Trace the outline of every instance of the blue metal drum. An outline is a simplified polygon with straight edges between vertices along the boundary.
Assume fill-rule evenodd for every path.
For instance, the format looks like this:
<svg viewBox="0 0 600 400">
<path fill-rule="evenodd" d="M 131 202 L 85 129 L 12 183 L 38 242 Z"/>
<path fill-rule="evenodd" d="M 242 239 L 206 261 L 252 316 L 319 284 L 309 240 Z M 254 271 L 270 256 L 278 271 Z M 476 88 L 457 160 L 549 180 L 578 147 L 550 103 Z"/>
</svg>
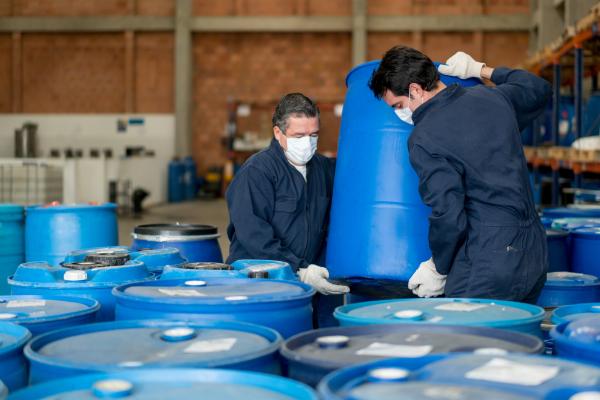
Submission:
<svg viewBox="0 0 600 400">
<path fill-rule="evenodd" d="M 368 83 L 374 70 L 379 66 L 379 60 L 355 67 L 346 78 L 347 91 L 342 117 L 328 241 L 326 264 L 333 279 L 343 279 L 355 286 L 360 286 L 363 281 L 374 280 L 381 281 L 406 282 L 422 261 L 430 257 L 428 242 L 428 218 L 430 211 L 422 202 L 418 193 L 418 179 L 409 162 L 407 140 L 412 130 L 412 126 L 402 122 L 384 102 L 376 99 L 368 87 Z M 464 81 L 442 75 L 442 81 L 447 84 L 457 83 L 467 86 L 479 84 L 479 80 Z"/>
<path fill-rule="evenodd" d="M 476 327 L 434 325 L 426 327 L 418 324 L 400 324 L 398 325 L 378 325 L 343 327 L 320 329 L 299 334 L 287 340 L 280 350 L 285 362 L 288 377 L 315 386 L 327 374 L 338 369 L 383 358 L 430 359 L 434 357 L 441 358 L 458 353 L 472 353 L 503 354 L 515 352 L 533 354 L 543 352 L 543 342 L 534 336 L 504 330 Z"/>
<path fill-rule="evenodd" d="M 555 342 L 555 352 L 560 357 L 568 358 L 600 366 L 600 315 L 595 316 L 580 318 L 560 324 L 551 331 L 551 336 Z"/>
<path fill-rule="evenodd" d="M 552 219 L 567 218 L 600 218 L 600 207 L 590 207 L 574 206 L 572 207 L 568 207 L 548 208 L 543 210 L 542 215 L 544 217 Z"/>
<path fill-rule="evenodd" d="M 278 331 L 282 336 L 287 337 L 312 328 L 312 310 L 311 299 L 315 292 L 311 287 L 299 282 L 258 279 L 211 278 L 202 280 L 164 280 L 124 285 L 114 289 L 113 293 L 117 300 L 116 313 L 116 320 L 139 319 L 165 319 L 188 320 L 206 319 L 217 320 L 233 320 L 254 323 L 270 327 Z"/>
<path fill-rule="evenodd" d="M 9 294 L 9 289 L 7 279 L 25 259 L 24 228 L 24 209 L 22 206 L 10 204 L 0 204 L 0 294 Z"/>
<path fill-rule="evenodd" d="M 559 400 L 593 399 L 598 397 L 575 396 L 573 395 L 600 391 L 600 369 L 589 365 L 550 357 L 509 354 L 507 355 L 458 355 L 416 366 L 406 365 L 405 359 L 387 359 L 346 368 L 328 375 L 319 385 L 318 389 L 322 400 L 352 399 L 371 400 L 405 399 L 410 400 L 435 399 L 450 399 L 473 400 L 487 399 L 502 400 Z"/>
<path fill-rule="evenodd" d="M 168 202 L 180 202 L 184 200 L 185 196 L 185 167 L 182 161 L 178 159 L 174 159 L 169 162 L 168 169 Z"/>
<path fill-rule="evenodd" d="M 507 301 L 483 299 L 464 299 L 440 298 L 422 299 L 413 299 L 387 300 L 352 304 L 339 307 L 335 310 L 334 317 L 339 320 L 341 326 L 408 323 L 478 326 L 516 331 L 541 337 L 540 324 L 544 317 L 544 310 L 539 307 L 522 303 Z"/>
<path fill-rule="evenodd" d="M 0 322 L 0 380 L 12 391 L 27 385 L 27 379 L 28 373 L 26 360 L 23 354 L 23 349 L 28 340 L 31 338 L 31 333 L 24 327 L 8 322 Z"/>
<path fill-rule="evenodd" d="M 16 295 L 14 296 L 0 296 L 0 320 L 14 323 L 23 326 L 29 330 L 33 336 L 45 333 L 54 330 L 84 324 L 95 322 L 97 313 L 101 305 L 95 300 L 90 298 L 70 296 L 56 296 Z"/>
<path fill-rule="evenodd" d="M 272 329 L 252 324 L 227 321 L 201 321 L 191 322 L 156 320 L 122 321 L 92 324 L 55 331 L 35 338 L 26 347 L 24 352 L 30 363 L 30 382 L 35 383 L 93 372 L 106 372 L 129 369 L 166 368 L 217 368 L 240 369 L 279 374 L 281 369 L 277 353 L 282 340 L 280 335 Z"/>
<path fill-rule="evenodd" d="M 118 242 L 118 234 L 116 210 L 116 205 L 111 203 L 100 205 L 90 205 L 86 204 L 66 205 L 31 206 L 26 209 L 25 240 L 26 246 L 26 261 L 41 262 L 46 262 L 52 265 L 58 265 L 66 257 L 69 252 L 79 249 L 107 246 L 116 246 Z"/>
<path fill-rule="evenodd" d="M 113 247 L 108 247 L 83 250 L 72 252 L 66 257 L 64 262 L 68 263 L 88 261 L 102 263 L 112 266 L 122 265 L 130 260 L 134 260 L 142 262 L 150 272 L 160 276 L 165 266 L 180 266 L 187 262 L 180 254 L 178 249 L 170 247 L 135 251 L 123 246 L 115 246 Z"/>
<path fill-rule="evenodd" d="M 189 279 L 222 278 L 228 277 L 237 278 L 255 278 L 285 280 L 298 280 L 289 263 L 270 260 L 238 260 L 230 265 L 221 263 L 204 262 L 196 263 L 188 263 L 177 265 L 170 265 L 165 267 L 160 279 Z"/>
<path fill-rule="evenodd" d="M 183 399 L 230 400 L 236 399 L 255 400 L 317 400 L 317 396 L 312 389 L 300 383 L 274 375 L 252 372 L 214 369 L 169 368 L 165 369 L 138 370 L 99 374 L 91 374 L 51 381 L 31 386 L 12 394 L 10 400 L 37 400 L 42 398 L 68 400 L 92 400 L 102 398 L 115 398 L 149 400 Z"/>
<path fill-rule="evenodd" d="M 58 267 L 53 267 L 46 263 L 23 263 L 9 280 L 12 295 L 24 295 L 59 296 L 64 295 L 90 297 L 100 302 L 101 308 L 97 315 L 98 321 L 113 320 L 115 300 L 111 292 L 114 287 L 129 282 L 137 282 L 154 278 L 152 274 L 148 272 L 144 264 L 138 261 L 129 261 L 125 264 L 120 266 L 107 266 L 103 264 L 91 262 L 82 262 L 68 263 Z"/>
<path fill-rule="evenodd" d="M 136 250 L 153 249 L 171 247 L 177 248 L 182 256 L 190 262 L 217 262 L 222 263 L 223 259 L 218 240 L 219 235 L 217 227 L 209 225 L 185 224 L 149 224 L 135 227 L 132 235 L 133 239 L 132 248 Z"/>
<path fill-rule="evenodd" d="M 568 247 L 568 240 L 569 232 L 562 230 L 546 229 L 549 267 L 548 272 L 567 271 L 570 269 L 570 265 Z"/>
<path fill-rule="evenodd" d="M 585 318 L 595 316 L 600 316 L 600 302 L 595 303 L 590 303 L 576 304 L 564 306 L 559 307 L 553 310 L 551 317 L 551 322 L 554 324 L 559 325 L 563 323 L 573 321 L 581 318 Z"/>
<path fill-rule="evenodd" d="M 589 227 L 585 228 L 580 228 L 576 229 L 571 232 L 571 267 L 572 271 L 596 276 L 600 276 L 600 248 L 600 227 Z"/>
<path fill-rule="evenodd" d="M 595 276 L 571 272 L 553 272 L 547 274 L 547 280 L 537 302 L 538 305 L 546 308 L 551 307 L 555 307 L 572 304 L 593 302 L 600 301 L 600 279 Z"/>
</svg>

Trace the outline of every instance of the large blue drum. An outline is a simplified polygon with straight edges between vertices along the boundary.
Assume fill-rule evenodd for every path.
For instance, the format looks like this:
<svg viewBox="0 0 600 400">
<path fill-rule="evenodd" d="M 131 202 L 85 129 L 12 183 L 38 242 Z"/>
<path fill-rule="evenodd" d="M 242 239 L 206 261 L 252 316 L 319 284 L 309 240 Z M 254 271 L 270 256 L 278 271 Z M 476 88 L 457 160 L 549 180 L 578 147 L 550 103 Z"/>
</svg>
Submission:
<svg viewBox="0 0 600 400">
<path fill-rule="evenodd" d="M 10 204 L 0 204 L 0 294 L 9 294 L 9 289 L 7 279 L 25 259 L 24 228 L 24 210 L 22 206 Z"/>
<path fill-rule="evenodd" d="M 578 273 L 566 272 L 554 272 L 547 275 L 547 280 L 541 293 L 538 299 L 537 304 L 543 307 L 548 308 L 580 303 L 600 302 L 600 279 L 595 276 Z"/>
<path fill-rule="evenodd" d="M 25 345 L 31 337 L 31 333 L 24 327 L 8 322 L 0 322 L 0 380 L 12 391 L 27 385 L 28 376 L 27 363 L 23 353 L 23 349 Z"/>
<path fill-rule="evenodd" d="M 224 262 L 218 240 L 219 235 L 217 227 L 209 225 L 187 224 L 149 224 L 134 227 L 132 248 L 136 250 L 153 249 L 169 247 L 177 248 L 182 256 L 190 262 Z"/>
<path fill-rule="evenodd" d="M 570 264 L 568 246 L 568 242 L 569 232 L 562 230 L 550 229 L 546 229 L 546 233 L 548 254 L 549 267 L 548 272 L 566 271 L 570 271 Z"/>
<path fill-rule="evenodd" d="M 578 318 L 568 322 L 563 323 L 555 327 L 550 333 L 555 342 L 555 351 L 558 356 L 588 363 L 594 364 L 600 367 L 600 316 L 597 315 L 588 317 Z"/>
<path fill-rule="evenodd" d="M 571 233 L 571 271 L 596 276 L 600 276 L 600 248 L 600 227 L 587 227 L 575 229 Z"/>
<path fill-rule="evenodd" d="M 90 205 L 86 204 L 33 206 L 26 208 L 26 261 L 41 262 L 46 262 L 52 265 L 57 265 L 62 262 L 69 252 L 80 249 L 107 246 L 116 246 L 118 242 L 118 235 L 116 205 L 111 203 L 100 205 Z"/>
<path fill-rule="evenodd" d="M 379 60 L 355 67 L 348 75 L 346 81 L 347 91 L 342 118 L 332 205 L 326 264 L 332 278 L 343 279 L 357 287 L 369 280 L 399 282 L 406 282 L 422 261 L 430 257 L 428 242 L 428 218 L 430 211 L 421 201 L 418 191 L 418 179 L 409 162 L 407 142 L 413 126 L 403 123 L 384 102 L 376 99 L 368 87 L 368 83 L 374 70 L 379 66 Z M 442 75 L 442 81 L 447 84 L 456 82 L 466 86 L 480 84 L 479 80 L 462 81 Z M 386 284 L 379 288 L 375 283 L 374 292 L 381 293 Z M 367 287 L 374 286 L 372 281 Z"/>
</svg>

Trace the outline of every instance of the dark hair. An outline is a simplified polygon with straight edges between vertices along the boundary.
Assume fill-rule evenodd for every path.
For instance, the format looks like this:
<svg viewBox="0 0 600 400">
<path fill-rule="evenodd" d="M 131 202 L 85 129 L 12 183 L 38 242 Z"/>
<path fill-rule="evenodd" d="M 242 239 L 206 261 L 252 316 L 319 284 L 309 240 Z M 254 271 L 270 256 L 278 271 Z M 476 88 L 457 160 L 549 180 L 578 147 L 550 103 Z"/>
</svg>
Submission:
<svg viewBox="0 0 600 400">
<path fill-rule="evenodd" d="M 429 91 L 435 89 L 440 78 L 437 69 L 433 63 L 426 55 L 412 48 L 401 46 L 395 46 L 386 52 L 377 70 L 373 72 L 369 85 L 370 88 L 378 99 L 382 98 L 388 89 L 396 96 L 409 96 L 409 84 L 414 83 L 419 84 L 424 90 Z"/>
<path fill-rule="evenodd" d="M 298 117 L 303 116 L 312 118 L 313 117 L 319 117 L 319 110 L 315 103 L 308 97 L 300 93 L 289 93 L 282 98 L 276 107 L 272 119 L 272 123 L 273 127 L 277 126 L 284 133 L 286 132 L 288 125 L 288 118 L 291 116 Z"/>
</svg>

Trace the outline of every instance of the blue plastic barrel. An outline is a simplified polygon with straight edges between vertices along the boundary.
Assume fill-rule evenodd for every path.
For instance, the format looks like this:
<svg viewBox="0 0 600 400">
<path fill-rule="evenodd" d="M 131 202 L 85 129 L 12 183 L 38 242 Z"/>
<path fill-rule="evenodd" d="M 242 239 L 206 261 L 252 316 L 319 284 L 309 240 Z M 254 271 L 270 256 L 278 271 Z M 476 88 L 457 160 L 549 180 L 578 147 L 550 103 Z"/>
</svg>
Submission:
<svg viewBox="0 0 600 400">
<path fill-rule="evenodd" d="M 168 202 L 180 202 L 184 200 L 185 196 L 185 167 L 183 162 L 178 159 L 174 159 L 169 162 L 168 167 Z"/>
<path fill-rule="evenodd" d="M 56 296 L 16 295 L 14 296 L 0 296 L 0 320 L 17 324 L 23 326 L 29 330 L 33 336 L 39 335 L 54 330 L 79 325 L 95 322 L 97 313 L 101 305 L 95 300 L 90 298 L 70 296 Z"/>
<path fill-rule="evenodd" d="M 184 200 L 192 200 L 196 198 L 197 190 L 197 167 L 196 163 L 192 157 L 188 156 L 183 160 L 184 170 Z"/>
<path fill-rule="evenodd" d="M 442 358 L 454 353 L 486 353 L 503 354 L 516 352 L 533 354 L 542 352 L 543 344 L 540 339 L 530 335 L 502 330 L 477 327 L 435 325 L 426 327 L 418 324 L 401 324 L 397 325 L 378 325 L 343 327 L 320 329 L 299 334 L 287 340 L 280 349 L 284 359 L 288 377 L 315 386 L 327 374 L 340 368 L 384 358 L 396 357 L 412 359 L 437 357 Z"/>
<path fill-rule="evenodd" d="M 584 228 L 579 228 L 572 231 L 570 240 L 571 248 L 571 267 L 572 271 L 596 276 L 600 276 L 600 227 L 588 227 Z"/>
<path fill-rule="evenodd" d="M 16 273 L 9 279 L 12 295 L 27 295 L 56 296 L 65 295 L 91 297 L 100 303 L 101 308 L 97 315 L 98 321 L 113 320 L 114 314 L 115 300 L 111 292 L 114 287 L 126 283 L 154 279 L 142 262 L 132 260 L 121 266 L 107 266 L 98 263 L 88 262 L 72 263 L 57 267 L 53 267 L 46 263 L 25 263 L 18 267 Z"/>
<path fill-rule="evenodd" d="M 270 260 L 238 260 L 230 265 L 221 263 L 204 262 L 196 263 L 187 263 L 165 267 L 160 279 L 193 279 L 216 278 L 255 278 L 285 280 L 298 280 L 289 263 Z"/>
<path fill-rule="evenodd" d="M 587 303 L 568 305 L 559 307 L 553 310 L 551 317 L 551 322 L 554 324 L 559 325 L 565 322 L 573 321 L 577 319 L 590 317 L 595 316 L 600 316 L 600 301 L 595 303 Z"/>
<path fill-rule="evenodd" d="M 24 207 L 12 204 L 0 204 L 0 294 L 9 294 L 9 289 L 7 279 L 25 259 L 24 228 Z"/>
<path fill-rule="evenodd" d="M 552 229 L 555 229 L 571 231 L 579 228 L 596 227 L 600 226 L 600 218 L 557 218 L 559 219 L 550 220 Z"/>
<path fill-rule="evenodd" d="M 65 263 L 81 262 L 86 261 L 98 262 L 113 266 L 125 264 L 128 260 L 134 260 L 142 262 L 149 271 L 157 275 L 161 274 L 165 266 L 178 266 L 186 263 L 186 259 L 182 257 L 178 249 L 169 247 L 143 250 L 132 250 L 124 246 L 116 246 L 112 247 L 96 248 L 71 252 L 65 259 Z"/>
<path fill-rule="evenodd" d="M 548 272 L 569 271 L 570 267 L 568 247 L 568 242 L 569 232 L 562 230 L 550 229 L 546 229 L 546 233 L 549 267 Z"/>
<path fill-rule="evenodd" d="M 230 321 L 199 321 L 191 322 L 156 320 L 145 321 L 122 321 L 91 324 L 55 331 L 35 338 L 26 346 L 24 352 L 30 363 L 30 382 L 35 383 L 93 372 L 106 372 L 136 368 L 215 368 L 238 369 L 278 374 L 282 371 L 277 353 L 282 340 L 280 335 L 274 330 L 257 325 Z"/>
<path fill-rule="evenodd" d="M 193 399 L 228 400 L 238 399 L 251 400 L 317 400 L 317 396 L 312 389 L 300 383 L 278 376 L 254 372 L 213 369 L 170 368 L 164 369 L 139 370 L 99 374 L 90 374 L 36 384 L 11 395 L 11 400 L 35 400 L 43 398 L 49 398 L 65 400 L 96 400 L 100 398 L 152 399 Z"/>
<path fill-rule="evenodd" d="M 28 374 L 27 367 L 27 362 L 23 354 L 23 349 L 25 345 L 31 337 L 31 333 L 24 327 L 8 322 L 0 322 L 0 379 L 8 388 L 11 391 L 15 390 L 27 385 Z"/>
<path fill-rule="evenodd" d="M 195 320 L 200 319 L 223 320 L 233 320 L 254 323 L 270 327 L 278 331 L 282 336 L 287 337 L 312 328 L 312 310 L 311 299 L 315 292 L 311 287 L 299 282 L 261 279 L 208 278 L 203 280 L 164 280 L 124 285 L 115 289 L 113 293 L 117 300 L 116 313 L 116 320 L 139 319 L 160 319 Z"/>
<path fill-rule="evenodd" d="M 446 324 L 468 326 L 478 326 L 516 331 L 541 337 L 540 324 L 544 317 L 544 310 L 537 306 L 517 302 L 485 299 L 445 298 L 419 299 L 406 299 L 375 301 L 346 305 L 337 308 L 334 313 L 335 318 L 339 321 L 341 326 L 349 326 L 379 324 L 416 323 L 427 324 Z"/>
<path fill-rule="evenodd" d="M 558 356 L 588 363 L 594 364 L 600 366 L 600 315 L 580 318 L 560 324 L 551 331 L 551 336 L 555 342 L 555 351 Z"/>
<path fill-rule="evenodd" d="M 378 60 L 355 67 L 346 78 L 347 92 L 342 116 L 328 240 L 326 264 L 333 279 L 345 279 L 356 286 L 366 279 L 376 280 L 407 281 L 422 261 L 430 257 L 428 242 L 428 217 L 431 211 L 422 202 L 418 193 L 418 179 L 409 162 L 407 140 L 412 130 L 412 126 L 402 122 L 388 105 L 376 98 L 367 86 L 372 74 L 379 64 Z M 459 83 L 466 86 L 480 84 L 479 80 L 462 81 L 442 75 L 442 81 L 446 84 Z"/>
<path fill-rule="evenodd" d="M 318 388 L 322 400 L 352 399 L 371 400 L 406 399 L 411 400 L 434 399 L 446 399 L 475 400 L 485 399 L 512 400 L 532 400 L 536 399 L 559 400 L 593 399 L 597 397 L 574 397 L 579 393 L 597 392 L 600 388 L 600 368 L 580 363 L 550 357 L 512 354 L 506 355 L 459 355 L 432 361 L 420 366 L 407 366 L 404 359 L 387 359 L 350 367 L 334 372 L 323 379 Z"/>
<path fill-rule="evenodd" d="M 80 249 L 107 246 L 114 246 L 118 244 L 118 235 L 116 205 L 111 203 L 100 205 L 79 204 L 75 205 L 63 205 L 31 206 L 26 209 L 25 241 L 26 245 L 26 261 L 41 262 L 46 262 L 52 265 L 59 265 L 69 252 Z"/>
<path fill-rule="evenodd" d="M 217 262 L 222 263 L 223 259 L 218 240 L 219 235 L 217 227 L 210 225 L 188 224 L 178 224 L 151 224 L 136 226 L 132 235 L 133 239 L 132 248 L 136 250 L 164 248 L 168 247 L 177 248 L 182 256 L 190 262 Z"/>
<path fill-rule="evenodd" d="M 600 301 L 600 279 L 595 276 L 571 272 L 553 272 L 547 274 L 547 280 L 537 302 L 538 305 L 544 307 L 555 307 L 572 304 L 593 302 Z"/>
<path fill-rule="evenodd" d="M 552 219 L 567 218 L 600 218 L 600 207 L 592 207 L 574 206 L 572 207 L 568 207 L 548 208 L 543 210 L 542 215 L 544 217 Z"/>
</svg>

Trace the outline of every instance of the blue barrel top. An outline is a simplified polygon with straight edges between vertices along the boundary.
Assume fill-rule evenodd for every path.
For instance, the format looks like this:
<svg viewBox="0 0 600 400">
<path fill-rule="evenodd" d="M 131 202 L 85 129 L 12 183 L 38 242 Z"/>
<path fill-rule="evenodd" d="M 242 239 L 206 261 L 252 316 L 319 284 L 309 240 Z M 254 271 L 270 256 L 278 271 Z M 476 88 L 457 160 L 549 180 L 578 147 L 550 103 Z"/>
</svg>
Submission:
<svg viewBox="0 0 600 400">
<path fill-rule="evenodd" d="M 449 324 L 503 328 L 521 327 L 527 330 L 540 323 L 544 317 L 544 310 L 539 307 L 527 304 L 508 301 L 481 299 L 459 299 L 435 298 L 433 299 L 408 299 L 376 301 L 346 305 L 337 308 L 334 315 L 342 325 L 361 325 L 383 323 L 407 323 L 411 322 Z"/>
<path fill-rule="evenodd" d="M 279 365 L 276 359 L 276 354 L 282 340 L 280 335 L 274 330 L 257 325 L 230 321 L 205 321 L 185 322 L 154 320 L 122 321 L 91 324 L 56 331 L 37 337 L 26 346 L 25 353 L 31 364 L 31 380 L 36 382 L 89 372 L 107 371 L 130 368 L 186 367 L 203 367 L 245 369 L 278 373 Z"/>
<path fill-rule="evenodd" d="M 342 369 L 327 376 L 319 386 L 319 391 L 323 399 L 397 399 L 400 392 L 404 398 L 404 385 L 408 385 L 408 393 L 418 393 L 422 386 L 417 384 L 431 384 L 434 391 L 429 398 L 448 398 L 450 391 L 441 396 L 437 389 L 445 390 L 457 386 L 459 390 L 454 398 L 464 399 L 458 396 L 464 389 L 470 397 L 473 389 L 478 389 L 474 393 L 486 392 L 480 399 L 575 399 L 572 394 L 600 390 L 600 368 L 550 357 L 513 355 L 459 355 L 411 368 L 406 368 L 404 359 L 389 359 Z M 412 399 L 429 397 L 406 397 Z"/>
<path fill-rule="evenodd" d="M 194 279 L 227 277 L 236 278 L 257 278 L 285 280 L 297 280 L 297 276 L 287 262 L 268 260 L 237 260 L 230 265 L 221 263 L 208 262 L 186 263 L 178 265 L 170 265 L 165 267 L 160 279 Z"/>
<path fill-rule="evenodd" d="M 413 127 L 399 120 L 392 108 L 376 98 L 367 85 L 380 61 L 374 61 L 357 66 L 351 70 L 346 79 L 347 91 L 342 116 L 328 240 L 326 264 L 332 278 L 362 278 L 398 281 L 407 281 L 422 261 L 430 257 L 428 242 L 428 217 L 431 211 L 422 202 L 418 193 L 418 179 L 409 162 L 407 141 Z M 471 86 L 482 83 L 474 79 L 465 81 L 442 75 L 441 80 L 446 84 L 458 83 L 465 86 Z"/>
<path fill-rule="evenodd" d="M 11 391 L 27 385 L 27 364 L 23 352 L 23 348 L 32 336 L 27 328 L 8 322 L 0 322 L 0 379 Z"/>
<path fill-rule="evenodd" d="M 572 272 L 552 272 L 547 274 L 547 280 L 541 293 L 536 303 L 543 307 L 554 307 L 585 302 L 591 302 L 600 301 L 600 279 L 595 276 Z"/>
<path fill-rule="evenodd" d="M 95 299 L 80 297 L 58 296 L 14 295 L 16 296 L 0 296 L 0 320 L 15 323 L 23 326 L 28 329 L 35 335 L 54 329 L 62 328 L 78 321 L 81 323 L 95 321 L 95 315 L 100 308 L 99 304 Z"/>
<path fill-rule="evenodd" d="M 558 356 L 594 364 L 600 366 L 600 314 L 594 316 L 584 317 L 565 322 L 555 327 L 550 334 L 555 342 L 555 351 Z"/>
<path fill-rule="evenodd" d="M 558 208 L 550 208 L 544 209 L 542 213 L 543 217 L 555 219 L 562 218 L 600 218 L 600 207 L 560 207 Z"/>
<path fill-rule="evenodd" d="M 104 398 L 167 399 L 189 399 L 200 398 L 208 400 L 256 399 L 265 400 L 318 400 L 315 392 L 308 387 L 292 380 L 272 375 L 252 372 L 211 369 L 152 369 L 100 374 L 94 374 L 62 379 L 35 385 L 12 394 L 11 400 L 35 400 L 43 398 L 59 398 L 63 400 L 79 400 Z"/>
<path fill-rule="evenodd" d="M 600 302 L 594 303 L 588 303 L 568 305 L 559 307 L 552 311 L 551 322 L 555 324 L 561 324 L 565 322 L 572 321 L 577 319 L 600 315 Z"/>
<path fill-rule="evenodd" d="M 551 221 L 551 226 L 553 229 L 572 230 L 579 228 L 600 226 L 600 218 L 559 218 Z"/>
</svg>

